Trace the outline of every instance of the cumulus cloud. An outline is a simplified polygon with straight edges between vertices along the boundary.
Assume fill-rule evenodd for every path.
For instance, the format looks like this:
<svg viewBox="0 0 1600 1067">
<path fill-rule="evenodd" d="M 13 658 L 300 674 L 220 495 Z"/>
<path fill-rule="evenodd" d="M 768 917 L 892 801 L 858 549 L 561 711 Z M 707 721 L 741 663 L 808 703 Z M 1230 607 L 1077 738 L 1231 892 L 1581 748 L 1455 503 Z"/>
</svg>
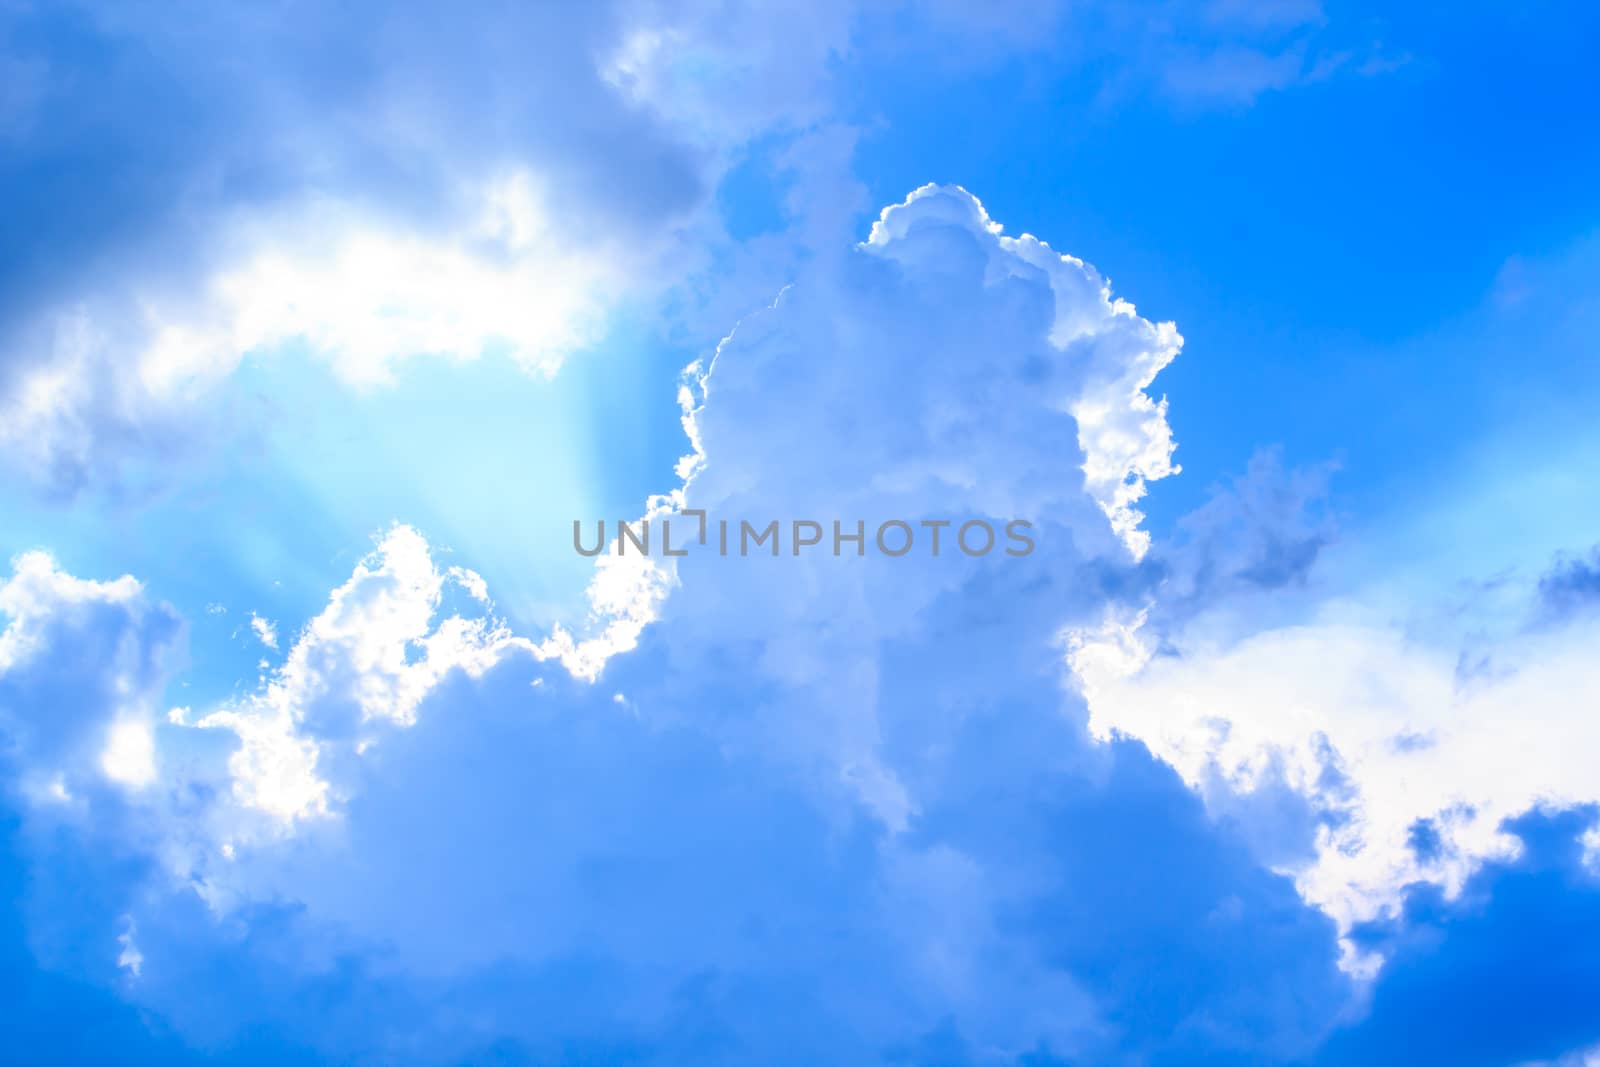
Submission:
<svg viewBox="0 0 1600 1067">
<path fill-rule="evenodd" d="M 1144 392 L 1183 344 L 1172 322 L 1153 324 L 1138 316 L 1132 304 L 1111 294 L 1109 284 L 1090 266 L 1073 256 L 1059 253 L 1032 236 L 1005 237 L 975 199 L 929 185 L 913 194 L 904 205 L 887 209 L 874 225 L 866 246 L 893 260 L 926 253 L 927 231 L 950 225 L 995 235 L 998 251 L 985 266 L 995 274 L 984 282 L 1000 285 L 1014 277 L 1022 284 L 1042 280 L 1048 285 L 1053 306 L 1048 338 L 1051 349 L 1062 354 L 1023 369 L 1024 380 L 1038 387 L 1052 406 L 1073 416 L 1084 461 L 1085 488 L 1111 519 L 1112 527 L 1138 556 L 1148 548 L 1149 537 L 1137 528 L 1142 516 L 1133 506 L 1145 493 L 1145 482 L 1177 473 L 1170 461 L 1174 447 L 1163 400 L 1155 401 Z M 924 230 L 920 241 L 912 235 L 917 228 Z"/>
<path fill-rule="evenodd" d="M 453 669 L 479 674 L 510 647 L 528 647 L 489 617 L 434 619 L 446 583 L 460 583 L 471 595 L 482 581 L 461 567 L 442 572 L 434 565 L 425 540 L 413 529 L 398 526 L 383 536 L 375 551 L 331 597 L 328 607 L 310 622 L 260 692 L 241 702 L 215 710 L 198 721 L 201 728 L 225 728 L 237 734 L 241 743 L 231 762 L 234 795 L 242 804 L 285 820 L 329 812 L 329 766 L 375 742 L 384 725 L 410 725 L 425 694 Z"/>
<path fill-rule="evenodd" d="M 1564 561 L 1533 586 L 1511 582 L 1495 592 L 1492 614 L 1481 621 L 1454 603 L 1400 618 L 1307 584 L 1312 565 L 1333 539 L 1324 468 L 1285 472 L 1269 453 L 1253 461 L 1251 472 L 1180 524 L 1179 535 L 1156 551 L 1159 588 L 1142 608 L 1113 608 L 1097 625 L 1073 633 L 1070 657 L 1091 709 L 1091 729 L 1099 736 L 1136 736 L 1206 796 L 1214 812 L 1253 828 L 1259 855 L 1294 877 L 1303 895 L 1336 919 L 1345 934 L 1398 912 L 1411 886 L 1426 882 L 1453 899 L 1484 864 L 1512 858 L 1520 844 L 1505 822 L 1541 804 L 1559 808 L 1600 800 L 1586 768 L 1600 741 L 1591 728 L 1592 694 L 1600 684 L 1587 651 L 1599 635 L 1593 616 L 1574 611 L 1585 578 L 1582 561 Z M 1383 962 L 1370 942 L 1347 937 L 1345 966 L 1370 977 Z M 1417 624 L 1419 614 L 1453 620 L 1449 626 Z"/>
<path fill-rule="evenodd" d="M 370 1054 L 446 1063 L 495 1053 L 519 1059 L 721 1063 L 1112 1060 L 1304 1054 L 1329 1030 L 1349 991 L 1335 964 L 1333 928 L 1137 742 L 1093 743 L 1063 660 L 1065 631 L 1098 618 L 1109 595 L 1144 582 L 1128 485 L 1166 473 L 1171 441 L 1159 406 L 1142 389 L 1176 348 L 1176 332 L 1140 319 L 1091 268 L 1030 238 L 1008 239 L 968 193 L 930 186 L 885 212 L 868 241 L 817 262 L 768 308 L 744 321 L 684 384 L 691 449 L 681 486 L 649 504 L 652 521 L 775 519 L 1032 521 L 1039 547 L 1027 556 L 876 552 L 727 556 L 692 541 L 686 557 L 598 569 L 590 628 L 536 641 L 512 636 L 489 615 L 441 617 L 442 589 L 455 582 L 481 610 L 488 594 L 470 575 L 439 567 L 422 536 L 404 526 L 388 531 L 255 693 L 164 728 L 177 748 L 224 740 L 223 752 L 162 776 L 157 790 L 204 799 L 159 812 L 153 865 L 108 881 L 102 908 L 77 920 L 103 942 L 103 973 L 189 1041 L 223 1053 L 262 1033 L 282 1034 L 334 1059 Z M 123 964 L 126 934 L 137 944 L 139 975 Z M 36 912 L 60 902 L 41 884 Z M 1227 975 L 1198 989 L 1185 974 Z"/>
<path fill-rule="evenodd" d="M 131 575 L 103 583 L 66 575 L 48 554 L 30 551 L 13 561 L 13 574 L 0 584 L 0 616 L 7 622 L 0 634 L 0 725 L 6 736 L 16 785 L 41 804 L 70 805 L 88 801 L 111 784 L 132 788 L 148 785 L 156 778 L 154 731 L 161 688 L 181 633 L 181 623 L 169 608 L 149 603 L 140 584 Z"/>
</svg>

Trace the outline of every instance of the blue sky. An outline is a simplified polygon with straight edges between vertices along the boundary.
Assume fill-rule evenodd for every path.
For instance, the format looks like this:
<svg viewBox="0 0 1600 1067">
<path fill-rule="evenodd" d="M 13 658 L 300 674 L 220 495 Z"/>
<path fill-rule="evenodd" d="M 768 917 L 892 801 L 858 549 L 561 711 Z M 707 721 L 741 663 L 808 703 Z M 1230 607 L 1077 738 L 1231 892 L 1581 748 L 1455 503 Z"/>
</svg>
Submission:
<svg viewBox="0 0 1600 1067">
<path fill-rule="evenodd" d="M 1381 8 L 1301 0 L 1168 0 L 1148 6 L 817 3 L 800 8 L 613 1 L 510 9 L 15 5 L 0 8 L 0 984 L 0 1061 L 22 1063 L 1234 1064 L 1600 1063 L 1596 959 L 1600 506 L 1593 491 L 1600 299 L 1600 90 L 1589 51 L 1598 15 L 1579 4 Z M 665 520 L 687 509 L 736 520 L 1032 522 L 1031 555 L 793 553 L 590 559 L 572 551 L 572 521 Z"/>
</svg>

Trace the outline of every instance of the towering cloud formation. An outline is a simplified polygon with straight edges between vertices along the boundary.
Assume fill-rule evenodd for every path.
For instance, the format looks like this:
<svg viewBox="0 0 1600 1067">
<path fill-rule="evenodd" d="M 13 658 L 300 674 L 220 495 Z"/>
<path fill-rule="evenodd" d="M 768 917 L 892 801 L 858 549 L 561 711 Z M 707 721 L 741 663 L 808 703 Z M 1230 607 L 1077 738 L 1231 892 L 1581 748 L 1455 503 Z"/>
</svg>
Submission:
<svg viewBox="0 0 1600 1067">
<path fill-rule="evenodd" d="M 111 792 L 106 809 L 141 832 L 114 843 L 81 831 L 72 848 L 129 857 L 73 934 L 127 994 L 208 1048 L 234 1047 L 246 1031 L 280 1033 L 338 1058 L 372 1052 L 447 1062 L 492 1046 L 535 1060 L 631 1054 L 646 1062 L 815 1063 L 1069 1055 L 1102 1059 L 1206 1048 L 1288 1054 L 1311 1047 L 1343 1002 L 1330 925 L 1205 818 L 1197 800 L 1135 743 L 1093 744 L 1064 663 L 1066 636 L 1145 584 L 1133 506 L 1143 480 L 1168 473 L 1171 442 L 1160 407 L 1142 389 L 1177 349 L 1176 332 L 1142 319 L 1087 266 L 1030 238 L 1007 238 L 965 191 L 928 187 L 886 211 L 865 243 L 818 262 L 687 376 L 685 484 L 652 505 L 657 520 L 696 509 L 715 519 L 1032 521 L 1038 546 L 1028 557 L 968 556 L 946 543 L 941 552 L 724 556 L 694 544 L 682 559 L 607 560 L 596 579 L 594 632 L 523 640 L 504 631 L 475 575 L 441 571 L 420 534 L 397 527 L 298 636 L 259 692 L 160 726 L 156 781 Z M 14 716 L 47 714 L 25 677 L 12 687 Z M 27 805 L 27 826 L 56 827 L 65 816 L 42 802 Z M 85 700 L 83 715 L 114 721 L 111 701 Z M 1269 993 L 1264 968 L 1295 991 L 1288 1002 Z M 1236 975 L 1197 991 L 1182 974 Z M 47 882 L 37 892 L 41 913 L 61 905 Z"/>
</svg>

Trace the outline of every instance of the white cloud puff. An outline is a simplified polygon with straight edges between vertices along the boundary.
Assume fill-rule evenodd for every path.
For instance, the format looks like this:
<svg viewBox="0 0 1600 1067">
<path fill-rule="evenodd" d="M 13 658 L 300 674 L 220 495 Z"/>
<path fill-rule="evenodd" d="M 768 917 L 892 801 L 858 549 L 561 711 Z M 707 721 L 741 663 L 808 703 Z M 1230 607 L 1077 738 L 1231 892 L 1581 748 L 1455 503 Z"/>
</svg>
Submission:
<svg viewBox="0 0 1600 1067">
<path fill-rule="evenodd" d="M 1563 806 L 1600 801 L 1592 768 L 1600 737 L 1592 694 L 1600 692 L 1600 674 L 1591 655 L 1600 627 L 1593 618 L 1506 635 L 1482 661 L 1439 639 L 1366 618 L 1346 604 L 1324 603 L 1302 622 L 1239 631 L 1203 620 L 1164 636 L 1142 630 L 1143 619 L 1107 622 L 1078 634 L 1071 658 L 1090 705 L 1092 729 L 1103 738 L 1118 732 L 1139 738 L 1197 789 L 1271 798 L 1280 786 L 1303 798 L 1319 824 L 1311 856 L 1283 862 L 1307 899 L 1327 911 L 1346 932 L 1355 924 L 1395 912 L 1409 883 L 1434 881 L 1453 894 L 1482 862 L 1514 852 L 1517 839 L 1500 831 L 1502 821 L 1539 805 Z M 1347 945 L 1347 966 L 1369 974 L 1381 962 Z"/>
<path fill-rule="evenodd" d="M 251 631 L 264 647 L 274 651 L 279 647 L 276 626 L 271 621 L 252 612 L 250 619 L 250 625 Z"/>
<path fill-rule="evenodd" d="M 139 582 L 129 575 L 109 582 L 84 581 L 60 570 L 52 556 L 32 551 L 13 560 L 13 574 L 0 584 L 0 616 L 7 623 L 0 633 L 0 727 L 10 740 L 24 791 L 49 801 L 81 797 L 107 782 L 138 789 L 155 781 L 157 755 L 153 736 L 157 702 L 182 627 L 171 609 L 149 603 Z"/>
<path fill-rule="evenodd" d="M 417 706 L 433 686 L 454 669 L 478 675 L 509 648 L 533 648 L 490 619 L 434 618 L 446 583 L 462 581 L 469 594 L 476 588 L 475 575 L 457 568 L 443 573 L 435 566 L 425 540 L 411 527 L 397 526 L 382 537 L 376 549 L 331 596 L 327 608 L 307 625 L 280 666 L 257 694 L 204 716 L 198 725 L 237 732 L 241 743 L 231 762 L 234 794 L 244 804 L 286 820 L 329 812 L 328 763 L 361 751 L 375 740 L 384 724 L 406 726 L 413 722 Z"/>
</svg>

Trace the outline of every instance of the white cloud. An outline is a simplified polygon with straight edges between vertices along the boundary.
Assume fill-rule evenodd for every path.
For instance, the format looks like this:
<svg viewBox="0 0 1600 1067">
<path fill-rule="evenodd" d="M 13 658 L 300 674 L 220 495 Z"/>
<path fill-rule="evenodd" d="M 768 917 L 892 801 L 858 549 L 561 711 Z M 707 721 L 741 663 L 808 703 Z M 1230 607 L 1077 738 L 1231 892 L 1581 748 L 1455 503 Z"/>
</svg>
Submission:
<svg viewBox="0 0 1600 1067">
<path fill-rule="evenodd" d="M 710 365 L 689 367 L 680 397 L 692 452 L 678 465 L 685 487 L 653 503 L 654 517 L 703 508 L 712 522 L 800 518 L 875 524 L 887 519 L 1025 518 L 1039 525 L 1046 550 L 1013 570 L 1061 579 L 1089 558 L 1128 563 L 1147 543 L 1133 508 L 1145 481 L 1170 474 L 1171 439 L 1162 408 L 1142 391 L 1178 350 L 1176 330 L 1140 319 L 1089 266 L 1030 237 L 1007 238 L 974 197 L 959 188 L 928 186 L 883 212 L 865 243 L 821 258 L 769 308 L 748 317 L 723 341 Z M 770 743 L 898 830 L 920 811 L 916 791 L 884 755 L 886 722 L 877 698 L 880 643 L 916 633 L 918 613 L 970 586 L 984 567 L 948 546 L 943 555 L 891 560 L 790 559 L 782 566 L 719 556 L 692 544 L 687 559 L 604 558 L 594 592 L 599 633 L 586 647 L 558 634 L 546 647 L 582 677 L 592 677 L 617 651 L 635 646 L 645 622 L 659 617 L 674 662 L 683 670 L 736 636 L 761 648 L 752 669 L 784 695 L 741 729 L 775 734 Z M 1074 595 L 1032 600 L 1017 593 L 1013 626 L 1045 642 L 1084 606 Z"/>
<path fill-rule="evenodd" d="M 278 646 L 276 627 L 272 622 L 252 612 L 250 619 L 251 630 L 259 641 L 269 649 L 276 650 Z"/>
<path fill-rule="evenodd" d="M 302 344 L 354 384 L 387 382 L 399 362 L 421 354 L 457 360 L 504 352 L 535 374 L 547 374 L 603 333 L 606 314 L 622 301 L 643 307 L 705 262 L 707 193 L 739 144 L 766 129 L 816 118 L 829 59 L 849 34 L 850 6 L 830 4 L 792 14 L 783 37 L 773 37 L 767 15 L 730 21 L 722 5 L 622 3 L 516 9 L 442 28 L 427 18 L 386 8 L 319 27 L 315 46 L 362 57 L 381 40 L 382 56 L 353 61 L 325 79 L 304 69 L 302 19 L 216 10 L 197 20 L 155 12 L 134 21 L 108 11 L 84 16 L 123 74 L 109 89 L 104 68 L 79 68 L 59 56 L 33 129 L 95 115 L 91 128 L 115 145 L 143 122 L 144 93 L 158 95 L 176 68 L 191 93 L 161 153 L 119 159 L 103 177 L 111 217 L 152 221 L 150 225 L 77 232 L 71 203 L 40 227 L 32 253 L 55 266 L 25 311 L 0 325 L 0 457 L 51 489 L 68 490 L 112 475 L 142 449 L 160 449 L 206 421 L 205 397 L 246 358 Z M 249 39 L 251 63 L 210 64 L 206 47 L 231 48 Z M 640 42 L 670 40 L 671 71 L 657 67 Z M 48 160 L 48 140 L 18 145 Z M 773 64 L 750 65 L 751 48 L 766 51 Z M 263 68 L 287 73 L 264 84 L 252 76 Z"/>
<path fill-rule="evenodd" d="M 116 962 L 118 967 L 128 971 L 135 978 L 141 977 L 144 958 L 136 943 L 137 926 L 131 917 L 124 917 L 125 928 L 117 937 L 119 951 Z"/>
<path fill-rule="evenodd" d="M 419 730 L 449 728 L 424 721 L 449 676 L 487 679 L 492 668 L 526 657 L 517 689 L 541 702 L 585 700 L 548 682 L 557 663 L 599 702 L 651 733 L 679 723 L 786 779 L 806 783 L 825 806 L 864 812 L 889 833 L 904 833 L 938 793 L 919 746 L 903 748 L 919 732 L 947 739 L 965 718 L 942 710 L 926 723 L 900 678 L 882 659 L 887 643 L 933 641 L 920 619 L 968 596 L 1007 604 L 997 633 L 974 632 L 968 654 L 1028 665 L 1003 672 L 1006 687 L 1062 731 L 1054 635 L 1064 620 L 1084 618 L 1098 598 L 1080 580 L 1090 559 L 1121 566 L 1138 547 L 1131 513 L 1087 466 L 1122 466 L 1121 479 L 1161 476 L 1170 439 L 1161 415 L 1138 386 L 1173 355 L 1177 335 L 1138 318 L 1090 268 L 1031 239 L 1007 239 L 967 192 L 928 187 L 884 214 L 869 241 L 827 259 L 724 341 L 709 369 L 690 368 L 682 400 L 692 446 L 682 489 L 651 501 L 646 515 L 658 522 L 686 507 L 706 507 L 712 516 L 1027 517 L 1038 523 L 1047 550 L 999 569 L 948 548 L 941 557 L 785 560 L 781 566 L 693 551 L 684 560 L 602 557 L 591 590 L 592 624 L 577 635 L 557 630 L 538 644 L 513 636 L 491 618 L 438 617 L 446 583 L 487 604 L 486 583 L 462 568 L 440 569 L 417 531 L 394 527 L 303 631 L 258 692 L 209 711 L 198 725 L 238 735 L 229 766 L 234 801 L 269 818 L 261 830 L 222 812 L 209 834 L 232 850 L 225 869 L 200 862 L 212 906 L 262 893 L 294 892 L 272 868 L 285 833 L 321 849 L 320 815 L 344 815 L 366 790 L 403 787 L 384 778 Z M 933 988 L 970 999 L 982 939 L 999 935 L 982 914 L 950 916 L 951 946 L 926 962 Z M 996 677 L 986 670 L 946 679 L 945 699 L 979 706 L 995 698 Z M 429 934 L 414 950 L 430 958 L 476 958 L 475 939 L 449 950 Z M 668 671 L 641 670 L 636 655 L 653 623 Z M 898 862 L 957 870 L 973 862 L 952 851 L 924 859 L 908 851 Z M 344 890 L 328 886 L 321 905 L 347 917 Z M 982 892 L 952 900 L 956 912 L 989 906 Z M 602 691 L 584 684 L 614 670 L 625 673 Z M 1124 440 L 1111 447 L 1096 429 L 1121 425 Z M 744 687 L 767 695 L 749 706 L 736 694 Z M 867 285 L 880 297 L 865 303 L 849 295 Z M 461 856 L 465 878 L 480 858 Z M 383 913 L 406 913 L 397 899 Z"/>
<path fill-rule="evenodd" d="M 541 657 L 557 659 L 576 677 L 592 681 L 597 679 L 611 657 L 634 649 L 645 627 L 651 623 L 675 583 L 674 568 L 660 560 L 638 556 L 624 557 L 607 555 L 597 559 L 596 573 L 585 592 L 591 608 L 587 628 L 577 637 L 558 624 L 537 649 Z"/>
<path fill-rule="evenodd" d="M 327 608 L 306 626 L 283 662 L 256 694 L 209 713 L 198 722 L 201 727 L 230 729 L 242 741 L 231 762 L 234 794 L 241 803 L 285 820 L 328 813 L 337 798 L 324 776 L 339 759 L 360 753 L 380 735 L 383 725 L 409 726 L 428 691 L 454 669 L 478 675 L 509 649 L 533 649 L 491 619 L 453 616 L 434 622 L 446 581 L 462 581 L 470 594 L 482 581 L 456 567 L 447 575 L 434 566 L 426 541 L 412 528 L 397 525 L 381 538 L 374 553 L 356 567 L 350 579 L 332 593 Z"/>
<path fill-rule="evenodd" d="M 96 605 L 127 606 L 136 602 L 142 593 L 142 586 L 131 576 L 124 576 L 108 583 L 80 579 L 59 570 L 50 554 L 32 550 L 12 560 L 13 575 L 0 585 L 0 611 L 9 621 L 0 638 L 0 671 L 7 671 L 25 663 L 44 647 L 44 631 L 63 614 L 83 611 Z"/>
<path fill-rule="evenodd" d="M 448 574 L 451 579 L 474 599 L 487 606 L 491 604 L 486 582 L 478 573 L 466 568 L 455 566 L 450 568 Z"/>
<path fill-rule="evenodd" d="M 1178 472 L 1170 460 L 1175 446 L 1166 419 L 1166 402 L 1154 400 L 1144 392 L 1180 349 L 1183 341 L 1172 322 L 1155 324 L 1139 317 L 1132 303 L 1113 296 L 1108 282 L 1091 266 L 1074 256 L 1058 253 L 1033 236 L 1005 237 L 975 198 L 930 185 L 914 192 L 903 205 L 888 208 L 874 225 L 867 245 L 894 258 L 894 240 L 904 237 L 911 221 L 938 217 L 993 236 L 1004 255 L 992 259 L 990 284 L 1040 271 L 1054 294 L 1055 314 L 1048 339 L 1061 353 L 1082 354 L 1083 361 L 1051 398 L 1076 420 L 1087 490 L 1111 518 L 1113 527 L 1137 557 L 1144 555 L 1150 537 L 1138 529 L 1142 514 L 1133 506 L 1145 495 L 1146 483 Z"/>
<path fill-rule="evenodd" d="M 0 583 L 0 614 L 7 622 L 0 634 L 0 724 L 19 763 L 22 789 L 32 795 L 63 800 L 90 793 L 105 780 L 134 789 L 151 785 L 157 774 L 156 749 L 152 733 L 167 659 L 181 629 L 175 616 L 166 606 L 149 604 L 140 583 L 129 575 L 106 583 L 80 579 L 61 571 L 50 555 L 31 551 L 14 559 L 12 575 Z"/>
<path fill-rule="evenodd" d="M 444 229 L 411 228 L 348 204 L 312 201 L 269 216 L 221 223 L 215 244 L 231 252 L 206 275 L 174 285 L 135 275 L 74 303 L 45 311 L 15 342 L 31 352 L 34 364 L 0 402 L 0 451 L 47 481 L 56 467 L 94 466 L 97 434 L 121 423 L 127 433 L 182 417 L 245 359 L 301 343 L 354 386 L 387 383 L 397 363 L 420 355 L 462 360 L 502 352 L 535 374 L 553 375 L 565 356 L 598 338 L 609 296 L 625 286 L 625 265 L 550 232 L 530 174 L 521 170 L 462 192 L 462 218 Z"/>
<path fill-rule="evenodd" d="M 1184 632 L 1169 654 L 1153 655 L 1155 638 L 1122 624 L 1080 634 L 1071 658 L 1090 704 L 1092 728 L 1102 737 L 1118 731 L 1140 739 L 1202 791 L 1219 783 L 1246 796 L 1266 786 L 1286 785 L 1326 817 L 1309 862 L 1289 864 L 1303 895 L 1348 929 L 1352 924 L 1395 911 L 1407 883 L 1430 880 L 1454 893 L 1477 865 L 1515 849 L 1515 839 L 1498 831 L 1500 821 L 1536 806 L 1600 801 L 1592 764 L 1600 746 L 1600 720 L 1592 694 L 1600 693 L 1600 671 L 1592 654 L 1600 627 L 1593 619 L 1564 629 L 1530 631 L 1502 641 L 1482 670 L 1463 672 L 1460 650 L 1418 638 L 1388 623 L 1361 621 L 1348 607 L 1330 604 L 1305 623 L 1216 640 L 1203 623 Z M 1416 853 L 1410 833 L 1417 820 L 1432 820 L 1443 846 L 1438 855 Z M 1380 961 L 1359 958 L 1349 945 L 1347 965 L 1368 972 Z"/>
<path fill-rule="evenodd" d="M 337 205 L 311 204 L 285 219 L 262 220 L 237 242 L 247 250 L 208 281 L 209 306 L 173 309 L 145 306 L 150 339 L 139 360 L 140 382 L 158 397 L 227 372 L 244 355 L 300 340 L 330 361 L 340 376 L 358 385 L 387 381 L 396 362 L 418 354 L 468 360 L 498 348 L 537 374 L 553 374 L 564 356 L 596 338 L 607 292 L 623 284 L 621 269 L 567 243 L 548 226 L 548 209 L 527 171 L 517 171 L 462 193 L 467 207 L 458 225 L 439 233 L 410 232 Z"/>
</svg>

